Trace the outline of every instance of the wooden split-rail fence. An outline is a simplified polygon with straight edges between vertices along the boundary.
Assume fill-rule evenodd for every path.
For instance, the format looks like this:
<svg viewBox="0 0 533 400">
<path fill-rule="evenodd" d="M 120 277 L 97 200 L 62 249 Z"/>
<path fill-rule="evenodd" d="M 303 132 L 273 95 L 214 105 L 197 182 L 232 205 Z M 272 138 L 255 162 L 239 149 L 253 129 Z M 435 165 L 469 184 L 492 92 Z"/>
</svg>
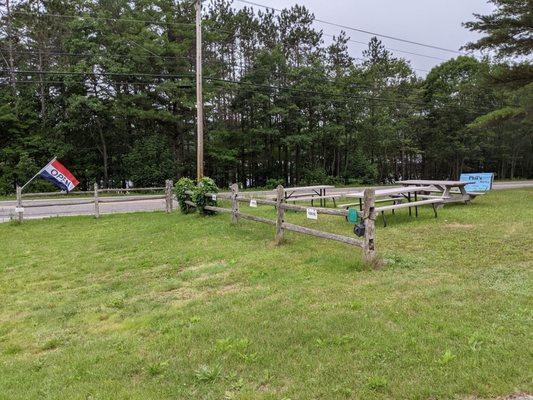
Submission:
<svg viewBox="0 0 533 400">
<path fill-rule="evenodd" d="M 61 192 L 29 193 L 23 194 L 20 186 L 16 188 L 16 199 L 15 218 L 21 223 L 24 219 L 24 208 L 31 208 L 54 207 L 67 206 L 86 205 L 90 204 L 94 205 L 93 214 L 96 219 L 100 217 L 100 209 L 102 204 L 120 202 L 131 202 L 149 200 L 165 199 L 165 209 L 167 213 L 172 212 L 174 207 L 173 199 L 174 197 L 173 192 L 174 186 L 172 180 L 167 180 L 164 187 L 138 188 L 118 189 L 100 188 L 95 182 L 93 191 L 75 191 L 69 195 L 85 195 L 78 200 L 72 199 L 62 199 L 62 201 L 53 201 L 24 203 L 23 199 L 61 196 L 65 194 Z M 115 194 L 120 195 L 138 192 L 159 192 L 164 190 L 164 195 L 141 195 L 122 198 L 115 196 L 101 196 L 104 194 L 111 195 Z"/>
<path fill-rule="evenodd" d="M 363 252 L 363 259 L 367 262 L 373 262 L 376 254 L 375 243 L 375 221 L 376 217 L 375 204 L 375 189 L 366 189 L 364 193 L 363 208 L 361 215 L 361 222 L 364 227 L 364 234 L 361 239 L 323 231 L 293 224 L 285 221 L 285 210 L 307 213 L 310 209 L 319 214 L 347 217 L 349 212 L 345 209 L 336 209 L 316 207 L 308 207 L 287 203 L 284 186 L 278 186 L 276 193 L 276 200 L 245 197 L 239 194 L 238 184 L 232 184 L 230 194 L 221 194 L 207 193 L 205 197 L 212 198 L 231 200 L 231 208 L 206 205 L 204 209 L 208 211 L 231 214 L 231 224 L 237 224 L 240 219 L 267 224 L 276 227 L 275 240 L 276 244 L 281 244 L 284 239 L 284 232 L 289 231 L 335 241 L 362 248 Z M 241 212 L 239 208 L 239 203 L 250 203 L 251 199 L 258 205 L 274 206 L 277 212 L 277 218 L 274 220 Z M 190 198 L 185 203 L 192 208 L 197 206 Z M 189 191 L 185 193 L 190 197 L 193 193 Z"/>
</svg>

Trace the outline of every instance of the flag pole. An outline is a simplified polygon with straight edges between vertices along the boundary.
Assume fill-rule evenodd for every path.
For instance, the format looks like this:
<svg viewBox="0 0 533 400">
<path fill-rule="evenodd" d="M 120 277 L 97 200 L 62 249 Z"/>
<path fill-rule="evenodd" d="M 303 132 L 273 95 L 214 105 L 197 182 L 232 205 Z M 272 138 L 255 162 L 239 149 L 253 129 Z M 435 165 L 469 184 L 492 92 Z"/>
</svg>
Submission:
<svg viewBox="0 0 533 400">
<path fill-rule="evenodd" d="M 22 192 L 24 188 L 36 178 L 41 172 L 53 162 L 58 158 L 56 157 L 55 157 L 50 161 L 42 168 L 27 182 L 21 188 L 21 192 Z"/>
</svg>

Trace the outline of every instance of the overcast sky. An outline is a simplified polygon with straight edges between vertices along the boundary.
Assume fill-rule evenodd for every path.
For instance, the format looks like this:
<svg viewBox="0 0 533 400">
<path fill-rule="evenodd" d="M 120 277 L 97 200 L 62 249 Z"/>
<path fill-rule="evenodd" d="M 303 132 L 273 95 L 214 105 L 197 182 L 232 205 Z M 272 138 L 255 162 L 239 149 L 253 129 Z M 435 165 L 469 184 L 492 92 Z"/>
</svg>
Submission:
<svg viewBox="0 0 533 400">
<path fill-rule="evenodd" d="M 478 35 L 463 28 L 462 23 L 473 19 L 472 13 L 489 14 L 495 9 L 487 0 L 250 0 L 258 3 L 281 9 L 296 4 L 304 5 L 320 19 L 365 30 L 456 50 L 468 42 L 476 39 Z M 381 38 L 387 47 L 445 59 L 452 58 L 457 55 L 442 51 Z M 427 70 L 443 61 L 395 52 L 396 55 L 410 60 L 413 68 Z M 346 30 L 347 34 L 354 40 L 367 42 L 371 36 L 363 33 Z M 357 43 L 350 43 L 349 47 L 352 57 L 361 57 L 361 53 L 365 46 Z M 325 34 L 338 34 L 341 28 L 315 23 Z M 235 8 L 241 8 L 246 5 L 234 0 Z M 424 71 L 417 71 L 418 74 L 424 75 Z M 325 41 L 330 41 L 326 36 Z"/>
</svg>

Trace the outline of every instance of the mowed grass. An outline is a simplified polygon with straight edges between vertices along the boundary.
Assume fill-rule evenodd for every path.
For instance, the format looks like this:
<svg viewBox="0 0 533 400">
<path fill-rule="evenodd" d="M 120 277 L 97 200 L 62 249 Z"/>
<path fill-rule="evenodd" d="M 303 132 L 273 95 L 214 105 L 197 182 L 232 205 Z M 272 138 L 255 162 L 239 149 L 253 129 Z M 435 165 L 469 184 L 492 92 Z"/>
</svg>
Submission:
<svg viewBox="0 0 533 400">
<path fill-rule="evenodd" d="M 0 399 L 458 399 L 487 398 L 532 390 L 532 341 L 533 190 L 494 191 L 469 205 L 446 206 L 434 220 L 431 208 L 422 208 L 418 219 L 408 217 L 406 209 L 389 218 L 389 228 L 377 223 L 377 249 L 388 265 L 378 272 L 362 265 L 360 249 L 316 238 L 287 233 L 287 243 L 277 248 L 273 243 L 274 227 L 246 221 L 231 227 L 228 215 L 211 216 L 151 213 L 104 216 L 98 221 L 90 217 L 69 217 L 0 225 Z M 303 215 L 288 211 L 286 220 L 350 235 L 351 226 L 340 218 L 319 216 L 319 221 L 306 221 Z M 268 208 L 248 209 L 251 214 L 274 215 Z"/>
</svg>

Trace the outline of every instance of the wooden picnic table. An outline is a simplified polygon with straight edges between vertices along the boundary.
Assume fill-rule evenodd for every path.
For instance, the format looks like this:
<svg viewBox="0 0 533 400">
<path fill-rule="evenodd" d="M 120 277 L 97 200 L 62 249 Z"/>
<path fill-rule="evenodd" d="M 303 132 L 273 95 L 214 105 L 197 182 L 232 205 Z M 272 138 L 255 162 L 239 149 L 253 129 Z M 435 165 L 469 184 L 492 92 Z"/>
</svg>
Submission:
<svg viewBox="0 0 533 400">
<path fill-rule="evenodd" d="M 417 197 L 417 193 L 424 190 L 427 190 L 427 187 L 421 186 L 409 186 L 411 187 L 392 188 L 376 189 L 375 192 L 376 203 L 385 202 L 392 202 L 393 204 L 389 206 L 375 208 L 376 210 L 382 213 L 385 225 L 386 225 L 386 221 L 384 217 L 384 212 L 390 210 L 394 213 L 395 210 L 401 208 L 409 208 L 409 215 L 412 215 L 412 208 L 415 207 L 415 215 L 418 216 L 418 206 L 429 204 L 438 203 L 438 201 L 428 200 L 419 201 Z M 355 192 L 346 194 L 345 197 L 359 199 L 359 207 L 361 211 L 363 207 L 362 200 L 364 197 L 364 191 Z M 403 199 L 407 199 L 407 203 L 403 203 Z M 412 194 L 414 194 L 414 201 L 412 201 Z"/>
<path fill-rule="evenodd" d="M 475 182 L 452 181 L 442 180 L 405 180 L 397 182 L 406 187 L 410 186 L 423 187 L 422 191 L 419 188 L 418 192 L 424 192 L 428 193 L 435 192 L 440 193 L 440 196 L 434 196 L 442 198 L 443 203 L 463 202 L 467 204 L 476 196 L 468 193 L 464 187 Z M 432 197 L 429 195 L 425 195 L 425 197 Z"/>
<path fill-rule="evenodd" d="M 301 187 L 285 188 L 285 201 L 294 200 L 300 198 L 304 198 L 307 200 L 312 199 L 312 197 L 316 197 L 320 202 L 320 206 L 323 207 L 326 205 L 327 196 L 326 193 L 327 189 L 332 189 L 336 186 L 328 185 L 317 185 L 313 186 L 305 186 Z"/>
</svg>

